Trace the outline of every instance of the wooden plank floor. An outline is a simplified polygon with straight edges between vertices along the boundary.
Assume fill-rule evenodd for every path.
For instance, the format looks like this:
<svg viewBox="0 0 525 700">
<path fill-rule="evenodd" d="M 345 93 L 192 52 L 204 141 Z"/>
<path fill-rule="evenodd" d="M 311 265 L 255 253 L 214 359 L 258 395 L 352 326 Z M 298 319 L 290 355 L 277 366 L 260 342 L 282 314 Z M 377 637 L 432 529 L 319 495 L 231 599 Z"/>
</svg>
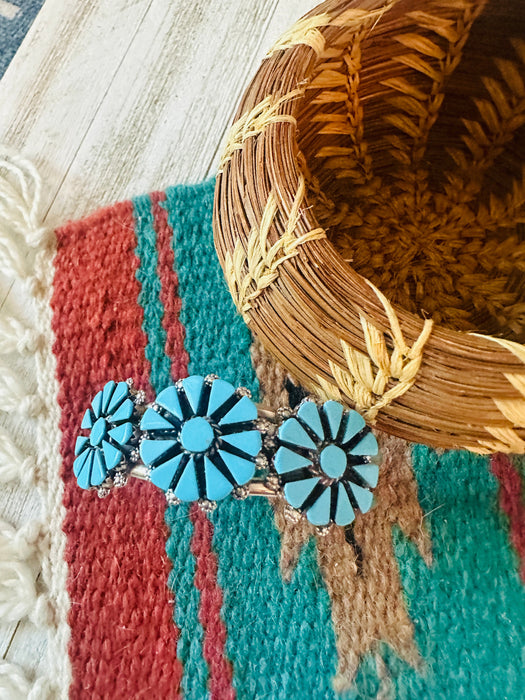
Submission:
<svg viewBox="0 0 525 700">
<path fill-rule="evenodd" d="M 95 0 L 67 3 L 62 0 L 46 0 L 30 31 L 0 83 L 0 140 L 36 163 L 44 182 L 44 201 L 47 223 L 54 227 L 68 219 L 81 217 L 99 206 L 181 182 L 197 181 L 215 173 L 219 146 L 245 86 L 264 55 L 281 33 L 316 3 L 312 0 L 228 0 L 218 3 L 207 0 Z M 45 648 L 45 636 L 27 623 L 0 626 L 0 656 L 22 666 L 29 674 L 37 669 Z M 33 493 L 4 487 L 0 493 L 0 516 L 18 526 L 38 512 L 38 501 Z M 17 287 L 0 278 L 0 312 L 24 314 Z M 21 442 L 32 439 L 29 425 L 15 429 Z M 0 424 L 15 428 L 6 417 L 0 415 Z M 28 387 L 32 380 L 26 372 Z"/>
</svg>

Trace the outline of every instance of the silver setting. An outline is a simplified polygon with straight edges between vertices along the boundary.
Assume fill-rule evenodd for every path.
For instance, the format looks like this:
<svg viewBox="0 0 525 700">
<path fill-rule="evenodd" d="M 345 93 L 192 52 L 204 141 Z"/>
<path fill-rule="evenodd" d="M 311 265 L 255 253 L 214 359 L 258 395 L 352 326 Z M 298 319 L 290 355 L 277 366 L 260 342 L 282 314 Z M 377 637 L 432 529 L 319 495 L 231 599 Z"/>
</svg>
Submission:
<svg viewBox="0 0 525 700">
<path fill-rule="evenodd" d="M 198 506 L 202 512 L 209 514 L 211 513 L 217 508 L 217 504 L 215 501 L 211 501 L 206 499 L 203 499 L 198 501 L 197 500 Z"/>
<path fill-rule="evenodd" d="M 205 383 L 210 385 L 216 380 L 220 378 L 215 374 L 209 373 L 211 374 L 206 375 L 204 379 Z"/>
<path fill-rule="evenodd" d="M 279 478 L 277 474 L 271 473 L 266 477 L 266 485 L 274 494 L 278 494 L 281 490 L 281 486 Z"/>
<path fill-rule="evenodd" d="M 135 447 L 131 450 L 130 455 L 130 461 L 134 464 L 138 463 L 140 460 L 140 453 L 139 449 Z"/>
<path fill-rule="evenodd" d="M 135 400 L 135 404 L 141 406 L 145 404 L 146 400 L 146 395 L 145 391 L 141 389 L 137 391 L 134 398 Z"/>
<path fill-rule="evenodd" d="M 125 381 L 128 386 L 130 390 L 133 389 L 134 384 L 134 380 L 130 377 L 131 378 L 127 378 Z"/>
<path fill-rule="evenodd" d="M 110 488 L 104 483 L 104 484 L 97 488 L 97 494 L 100 499 L 105 498 L 109 495 L 110 491 Z"/>
<path fill-rule="evenodd" d="M 166 500 L 168 505 L 179 505 L 183 502 L 175 496 L 173 491 L 170 488 L 165 494 Z"/>
<path fill-rule="evenodd" d="M 250 390 L 248 388 L 244 387 L 238 387 L 235 392 L 237 396 L 243 397 L 245 396 L 251 399 L 252 398 L 252 394 Z"/>
<path fill-rule="evenodd" d="M 237 500 L 245 500 L 250 494 L 249 485 L 243 485 L 241 486 L 236 486 L 232 493 L 233 498 Z"/>
<path fill-rule="evenodd" d="M 125 487 L 128 481 L 128 475 L 124 472 L 118 472 L 114 475 L 113 480 L 113 486 L 116 488 L 120 488 Z"/>
<path fill-rule="evenodd" d="M 256 456 L 255 461 L 256 468 L 261 469 L 265 469 L 269 468 L 269 461 L 265 454 L 262 453 L 262 452 L 258 452 L 260 453 Z"/>
</svg>

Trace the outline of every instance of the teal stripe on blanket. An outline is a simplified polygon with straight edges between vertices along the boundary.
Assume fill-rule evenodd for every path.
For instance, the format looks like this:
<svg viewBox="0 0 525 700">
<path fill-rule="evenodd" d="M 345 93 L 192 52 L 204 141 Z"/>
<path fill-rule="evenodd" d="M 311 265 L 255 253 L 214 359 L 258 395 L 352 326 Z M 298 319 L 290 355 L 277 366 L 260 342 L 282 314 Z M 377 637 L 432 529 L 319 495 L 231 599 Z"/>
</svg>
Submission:
<svg viewBox="0 0 525 700">
<path fill-rule="evenodd" d="M 516 555 L 509 543 L 508 526 L 498 507 L 498 485 L 490 470 L 488 459 L 465 451 L 451 451 L 440 455 L 421 444 L 413 447 L 414 469 L 419 488 L 419 499 L 427 515 L 425 519 L 431 535 L 434 564 L 428 568 L 411 542 L 396 529 L 393 539 L 409 613 L 415 628 L 415 639 L 423 660 L 420 670 L 412 669 L 383 644 L 384 657 L 393 697 L 399 700 L 418 700 L 422 698 L 461 698 L 465 700 L 521 700 L 525 684 L 525 588 L 519 579 Z M 362 697 L 372 697 L 378 690 L 377 677 L 363 664 L 356 684 Z"/>
<path fill-rule="evenodd" d="M 183 665 L 182 689 L 186 698 L 194 698 L 200 700 L 206 696 L 208 670 L 202 654 L 203 629 L 198 619 L 200 594 L 194 583 L 195 559 L 190 549 L 193 527 L 188 516 L 188 505 L 167 508 L 165 517 L 170 534 L 166 546 L 167 555 L 174 565 L 167 584 L 175 593 L 174 621 L 180 631 L 177 654 Z M 145 195 L 133 199 L 137 244 L 136 253 L 139 259 L 139 268 L 136 275 L 141 287 L 139 302 L 144 311 L 143 329 L 147 336 L 146 356 L 151 364 L 150 382 L 156 394 L 171 383 L 171 360 L 166 354 L 166 333 L 162 324 L 164 309 L 160 299 L 161 283 L 157 274 L 158 256 L 156 245 L 157 240 L 150 196 Z"/>
<path fill-rule="evenodd" d="M 318 569 L 313 541 L 304 549 L 291 584 L 283 583 L 279 571 L 280 545 L 270 506 L 265 499 L 251 499 L 241 502 L 229 498 L 219 504 L 212 517 L 214 528 L 214 546 L 219 562 L 218 581 L 224 592 L 223 616 L 228 632 L 226 651 L 234 670 L 233 683 L 239 698 L 271 698 L 275 700 L 314 697 L 318 700 L 335 697 L 330 683 L 336 667 L 336 654 L 329 600 Z M 189 373 L 213 373 L 237 385 L 248 386 L 257 400 L 257 382 L 250 358 L 251 336 L 240 316 L 236 312 L 222 275 L 213 245 L 212 231 L 213 181 L 197 185 L 167 189 L 166 205 L 174 235 L 174 246 L 182 307 L 181 320 L 186 329 L 186 348 L 190 357 Z"/>
</svg>

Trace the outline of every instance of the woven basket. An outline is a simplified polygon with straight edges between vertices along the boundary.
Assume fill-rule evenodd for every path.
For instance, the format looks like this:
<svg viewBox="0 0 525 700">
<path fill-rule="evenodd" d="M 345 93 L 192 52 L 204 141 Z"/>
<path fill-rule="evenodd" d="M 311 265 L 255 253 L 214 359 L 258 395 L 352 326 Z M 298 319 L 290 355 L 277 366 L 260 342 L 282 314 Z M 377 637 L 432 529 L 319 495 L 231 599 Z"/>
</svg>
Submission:
<svg viewBox="0 0 525 700">
<path fill-rule="evenodd" d="M 521 0 L 506 3 L 475 0 L 365 0 L 353 2 L 331 0 L 313 10 L 288 31 L 268 54 L 243 98 L 225 147 L 217 179 L 214 220 L 216 248 L 234 301 L 252 331 L 303 385 L 324 398 L 334 398 L 361 410 L 369 420 L 396 436 L 442 448 L 465 448 L 478 452 L 525 452 L 525 238 L 525 9 Z"/>
</svg>

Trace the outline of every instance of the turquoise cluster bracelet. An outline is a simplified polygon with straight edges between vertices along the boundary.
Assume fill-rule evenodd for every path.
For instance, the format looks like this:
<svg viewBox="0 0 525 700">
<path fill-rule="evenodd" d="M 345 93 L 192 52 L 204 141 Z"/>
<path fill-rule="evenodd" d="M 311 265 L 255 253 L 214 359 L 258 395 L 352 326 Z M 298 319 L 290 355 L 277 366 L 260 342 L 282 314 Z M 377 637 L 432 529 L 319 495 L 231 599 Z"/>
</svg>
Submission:
<svg viewBox="0 0 525 700">
<path fill-rule="evenodd" d="M 84 415 L 75 448 L 74 474 L 81 489 L 97 489 L 100 496 L 105 496 L 112 487 L 124 486 L 130 477 L 148 480 L 164 492 L 169 503 L 196 502 L 205 510 L 213 510 L 219 501 L 231 495 L 237 498 L 252 496 L 281 497 L 286 500 L 288 517 L 295 519 L 306 517 L 311 524 L 319 528 L 352 523 L 357 512 L 365 513 L 373 506 L 372 490 L 377 484 L 379 470 L 377 440 L 361 415 L 335 401 L 320 403 L 307 396 L 295 409 L 274 410 L 257 405 L 246 388 L 233 385 L 213 375 L 195 376 L 182 379 L 159 393 L 152 404 L 146 405 L 144 392 L 135 390 L 131 381 L 109 382 L 96 394 Z"/>
</svg>

